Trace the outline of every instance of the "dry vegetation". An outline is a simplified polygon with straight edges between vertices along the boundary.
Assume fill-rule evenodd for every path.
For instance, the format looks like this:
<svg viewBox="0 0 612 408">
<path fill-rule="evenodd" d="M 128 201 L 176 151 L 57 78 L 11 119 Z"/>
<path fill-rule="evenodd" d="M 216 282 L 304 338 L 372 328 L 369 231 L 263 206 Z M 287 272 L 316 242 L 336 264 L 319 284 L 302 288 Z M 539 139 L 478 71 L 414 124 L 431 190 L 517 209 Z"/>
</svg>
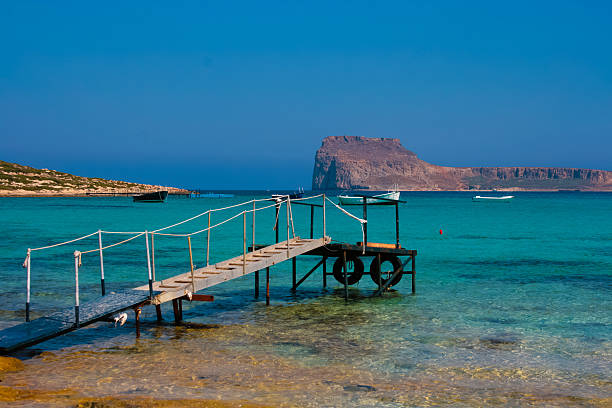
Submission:
<svg viewBox="0 0 612 408">
<path fill-rule="evenodd" d="M 115 193 L 158 190 L 163 189 L 172 192 L 176 192 L 181 189 L 169 187 L 158 186 L 95 178 L 82 177 L 47 169 L 38 169 L 8 162 L 0 161 L 0 195 L 7 196 L 50 195 L 83 195 L 87 193 Z"/>
</svg>

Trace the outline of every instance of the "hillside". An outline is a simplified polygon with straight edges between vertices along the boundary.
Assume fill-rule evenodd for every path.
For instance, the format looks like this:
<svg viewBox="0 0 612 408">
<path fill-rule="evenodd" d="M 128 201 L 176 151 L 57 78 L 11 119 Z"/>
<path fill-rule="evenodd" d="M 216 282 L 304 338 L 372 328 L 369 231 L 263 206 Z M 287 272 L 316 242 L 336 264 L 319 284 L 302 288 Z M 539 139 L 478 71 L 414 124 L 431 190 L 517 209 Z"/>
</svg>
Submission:
<svg viewBox="0 0 612 408">
<path fill-rule="evenodd" d="M 8 162 L 0 161 L 0 196 L 67 196 L 84 195 L 88 193 L 113 193 L 140 192 L 158 190 L 167 190 L 172 193 L 186 192 L 177 188 L 142 184 L 96 178 L 83 177 L 48 169 L 38 169 Z"/>
<path fill-rule="evenodd" d="M 428 163 L 418 158 L 416 154 L 403 147 L 398 139 L 384 138 L 369 138 L 357 136 L 329 136 L 324 139 L 316 154 L 312 182 L 312 190 L 356 189 L 388 190 L 397 185 L 400 190 L 544 190 L 573 189 L 603 191 L 612 191 L 612 171 L 570 168 L 524 167 L 445 167 Z"/>
</svg>

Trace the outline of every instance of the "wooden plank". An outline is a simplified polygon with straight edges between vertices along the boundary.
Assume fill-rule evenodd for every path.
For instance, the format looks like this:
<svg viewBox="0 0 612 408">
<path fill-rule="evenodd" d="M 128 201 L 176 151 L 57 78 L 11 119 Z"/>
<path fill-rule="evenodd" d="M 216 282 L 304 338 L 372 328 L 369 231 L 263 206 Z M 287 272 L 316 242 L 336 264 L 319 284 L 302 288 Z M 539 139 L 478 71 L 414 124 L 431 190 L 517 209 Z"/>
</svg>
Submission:
<svg viewBox="0 0 612 408">
<path fill-rule="evenodd" d="M 73 306 L 30 322 L 20 324 L 0 331 L 0 349 L 3 353 L 37 344 L 48 339 L 53 338 L 77 329 L 75 323 L 74 308 Z M 146 291 L 130 289 L 113 293 L 89 302 L 81 303 L 79 313 L 79 323 L 81 327 L 85 326 L 122 311 L 148 302 L 149 296 L 147 283 Z M 161 292 L 154 292 L 155 296 Z"/>
</svg>

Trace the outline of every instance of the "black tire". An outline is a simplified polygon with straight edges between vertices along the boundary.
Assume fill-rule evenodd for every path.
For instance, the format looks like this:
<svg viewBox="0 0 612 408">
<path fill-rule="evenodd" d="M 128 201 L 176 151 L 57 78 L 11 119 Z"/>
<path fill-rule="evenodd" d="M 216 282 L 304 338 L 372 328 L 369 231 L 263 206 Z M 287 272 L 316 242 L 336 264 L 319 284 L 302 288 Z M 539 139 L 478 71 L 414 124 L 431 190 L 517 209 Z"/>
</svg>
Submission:
<svg viewBox="0 0 612 408">
<path fill-rule="evenodd" d="M 353 256 L 347 256 L 346 260 L 347 264 L 347 281 L 348 285 L 352 285 L 356 283 L 360 280 L 363 275 L 364 271 L 364 265 L 362 261 L 359 257 Z M 340 283 L 344 285 L 344 276 L 343 261 L 343 257 L 338 257 L 335 262 L 333 266 L 333 275 L 336 280 Z M 353 266 L 353 272 L 350 271 L 350 266 L 351 262 Z"/>
<path fill-rule="evenodd" d="M 393 274 L 393 272 L 399 268 L 401 271 L 395 278 L 389 286 L 390 287 L 398 284 L 402 278 L 403 274 L 403 265 L 401 261 L 397 256 L 389 254 L 381 255 L 380 265 L 383 270 L 382 277 L 380 271 L 377 256 L 372 261 L 370 267 L 370 277 L 377 286 L 379 283 L 379 276 L 380 278 L 380 283 L 384 286 Z M 390 262 L 392 266 L 391 271 L 385 271 L 384 262 Z"/>
</svg>

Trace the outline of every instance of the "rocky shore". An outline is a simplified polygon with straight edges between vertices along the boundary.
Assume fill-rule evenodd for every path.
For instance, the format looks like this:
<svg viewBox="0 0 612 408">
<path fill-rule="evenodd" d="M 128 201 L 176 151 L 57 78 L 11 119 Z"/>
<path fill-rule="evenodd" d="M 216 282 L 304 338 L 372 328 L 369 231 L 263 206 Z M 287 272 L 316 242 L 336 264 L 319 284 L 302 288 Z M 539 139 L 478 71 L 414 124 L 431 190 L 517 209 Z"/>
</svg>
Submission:
<svg viewBox="0 0 612 408">
<path fill-rule="evenodd" d="M 521 167 L 445 167 L 428 163 L 418 158 L 416 154 L 403 147 L 398 139 L 386 138 L 371 138 L 356 136 L 329 136 L 324 139 L 316 154 L 312 182 L 312 190 L 347 190 L 356 189 L 387 190 L 397 186 L 401 190 L 431 191 L 442 190 L 457 191 L 472 190 L 541 191 L 556 191 L 562 189 L 594 191 L 612 191 L 612 171 L 571 168 Z"/>
<path fill-rule="evenodd" d="M 0 161 L 0 197 L 53 196 L 119 195 L 165 190 L 172 194 L 188 194 L 189 190 L 173 187 L 135 183 L 97 178 L 83 177 L 48 169 L 38 169 L 18 164 Z"/>
</svg>

